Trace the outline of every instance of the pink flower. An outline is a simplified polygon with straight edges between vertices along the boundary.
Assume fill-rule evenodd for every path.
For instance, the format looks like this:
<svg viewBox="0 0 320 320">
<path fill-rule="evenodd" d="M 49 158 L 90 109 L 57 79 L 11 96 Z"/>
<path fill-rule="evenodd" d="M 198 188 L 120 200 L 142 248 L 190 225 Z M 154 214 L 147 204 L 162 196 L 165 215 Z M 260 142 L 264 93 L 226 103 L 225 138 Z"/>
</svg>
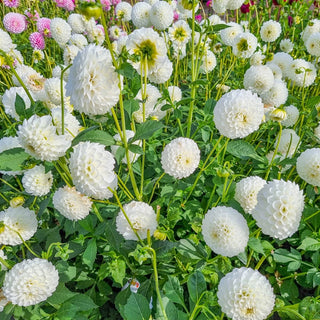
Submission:
<svg viewBox="0 0 320 320">
<path fill-rule="evenodd" d="M 103 8 L 105 11 L 109 11 L 111 8 L 111 1 L 109 0 L 101 0 L 101 4 Z"/>
<path fill-rule="evenodd" d="M 250 6 L 254 5 L 254 1 L 250 1 L 246 4 L 241 5 L 240 9 L 242 13 L 249 13 L 250 11 Z"/>
<path fill-rule="evenodd" d="M 202 19 L 202 15 L 200 14 L 195 16 L 195 20 L 200 23 Z"/>
<path fill-rule="evenodd" d="M 174 22 L 175 22 L 179 20 L 179 13 L 176 11 L 174 11 L 174 18 L 173 16 Z"/>
<path fill-rule="evenodd" d="M 74 10 L 75 6 L 74 2 L 71 0 L 54 0 L 54 3 L 55 1 L 58 7 L 68 10 L 69 11 L 70 11 Z"/>
<path fill-rule="evenodd" d="M 68 11 L 73 11 L 75 8 L 75 4 L 74 0 L 67 0 L 66 3 L 65 9 Z"/>
<path fill-rule="evenodd" d="M 121 0 L 111 0 L 112 5 L 116 6 L 117 4 L 121 2 Z"/>
<path fill-rule="evenodd" d="M 51 36 L 50 27 L 51 19 L 47 18 L 40 18 L 37 22 L 37 28 L 40 33 L 45 37 L 46 37 L 50 38 Z"/>
<path fill-rule="evenodd" d="M 211 7 L 212 3 L 212 0 L 208 0 L 206 3 L 207 8 L 208 7 Z"/>
<path fill-rule="evenodd" d="M 5 15 L 3 19 L 3 23 L 6 30 L 12 33 L 18 34 L 21 33 L 26 30 L 27 26 L 27 24 L 26 19 L 24 15 L 18 13 L 10 12 Z"/>
<path fill-rule="evenodd" d="M 20 4 L 20 0 L 4 0 L 3 2 L 5 6 L 13 8 L 17 8 L 19 5 Z"/>
<path fill-rule="evenodd" d="M 44 38 L 41 33 L 37 32 L 33 32 L 29 37 L 29 40 L 31 45 L 34 49 L 43 50 L 45 47 L 45 42 Z"/>
<path fill-rule="evenodd" d="M 103 33 L 104 35 L 105 33 L 103 25 L 99 24 L 97 24 L 96 27 L 98 27 Z"/>
<path fill-rule="evenodd" d="M 24 14 L 29 18 L 29 20 L 33 21 L 37 21 L 40 17 L 39 13 L 38 13 L 35 9 L 33 13 L 29 12 L 31 11 L 25 10 Z"/>
</svg>

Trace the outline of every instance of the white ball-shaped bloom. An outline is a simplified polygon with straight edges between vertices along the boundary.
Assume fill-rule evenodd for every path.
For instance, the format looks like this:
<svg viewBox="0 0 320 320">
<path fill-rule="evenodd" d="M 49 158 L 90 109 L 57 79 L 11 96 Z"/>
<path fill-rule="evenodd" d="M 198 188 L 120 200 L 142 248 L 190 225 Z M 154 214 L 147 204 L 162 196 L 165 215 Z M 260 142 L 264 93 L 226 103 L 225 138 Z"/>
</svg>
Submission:
<svg viewBox="0 0 320 320">
<path fill-rule="evenodd" d="M 307 87 L 313 84 L 316 78 L 317 72 L 315 66 L 311 63 L 303 59 L 294 59 L 289 65 L 287 74 L 288 78 L 292 80 L 296 86 L 303 87 Z"/>
<path fill-rule="evenodd" d="M 276 64 L 281 70 L 284 77 L 287 77 L 288 71 L 289 66 L 293 59 L 288 53 L 282 52 L 277 52 L 276 55 L 275 53 L 271 62 L 272 63 Z"/>
<path fill-rule="evenodd" d="M 171 6 L 168 2 L 164 1 L 157 1 L 156 3 L 152 5 L 149 15 L 151 24 L 157 29 L 160 30 L 164 30 L 166 29 L 172 24 L 173 20 L 173 10 Z"/>
<path fill-rule="evenodd" d="M 271 89 L 274 83 L 274 77 L 272 72 L 271 69 L 264 65 L 253 65 L 245 72 L 244 77 L 243 84 L 245 89 L 250 90 L 257 93 L 258 94 L 260 94 L 267 91 Z"/>
<path fill-rule="evenodd" d="M 300 138 L 293 129 L 284 129 L 282 132 L 280 140 L 278 147 L 278 152 L 285 156 L 286 154 L 289 158 L 290 157 L 294 154 L 295 151 L 298 147 L 300 140 Z M 276 147 L 278 143 L 278 138 L 275 142 L 274 146 Z"/>
<path fill-rule="evenodd" d="M 171 101 L 173 102 L 177 102 L 181 100 L 182 98 L 182 92 L 180 88 L 176 86 L 170 86 L 168 87 L 168 91 Z"/>
<path fill-rule="evenodd" d="M 6 114 L 10 115 L 12 117 L 17 120 L 19 120 L 19 116 L 16 111 L 15 108 L 15 103 L 17 95 L 18 95 L 23 99 L 25 106 L 26 109 L 30 108 L 31 102 L 28 96 L 25 91 L 22 87 L 10 87 L 12 88 L 6 90 L 3 95 L 2 98 L 2 103 L 4 107 Z"/>
<path fill-rule="evenodd" d="M 306 43 L 306 46 L 308 53 L 317 57 L 319 57 L 320 55 L 320 32 L 311 34 Z"/>
<path fill-rule="evenodd" d="M 275 304 L 275 296 L 273 292 L 273 289 L 266 277 L 262 275 L 256 270 L 243 267 L 234 269 L 220 280 L 217 293 L 218 303 L 221 307 L 222 311 L 230 318 L 234 320 L 262 320 L 266 319 L 273 309 Z"/>
<path fill-rule="evenodd" d="M 16 46 L 13 42 L 9 34 L 2 29 L 0 29 L 0 50 L 5 51 L 3 52 L 8 53 L 17 47 Z"/>
<path fill-rule="evenodd" d="M 68 43 L 72 45 L 74 45 L 78 47 L 79 49 L 83 49 L 84 47 L 88 45 L 88 42 L 85 36 L 84 35 L 75 33 L 76 34 L 72 34 L 70 38 Z"/>
<path fill-rule="evenodd" d="M 259 192 L 257 198 L 257 204 L 252 211 L 252 215 L 261 229 L 263 233 L 272 237 L 282 240 L 293 235 L 298 229 L 304 206 L 304 198 L 303 191 L 299 189 L 298 185 L 290 181 L 278 180 L 268 181 Z"/>
<path fill-rule="evenodd" d="M 75 187 L 63 186 L 65 187 L 60 188 L 54 193 L 53 198 L 53 204 L 55 209 L 61 214 L 68 219 L 73 220 L 79 220 L 83 219 L 88 215 L 89 215 L 92 204 L 92 201 L 86 196 L 77 191 Z"/>
<path fill-rule="evenodd" d="M 114 194 L 107 188 L 115 189 L 117 185 L 117 177 L 113 171 L 115 163 L 114 158 L 111 153 L 105 150 L 104 146 L 98 143 L 85 142 L 81 142 L 74 147 L 70 157 L 69 164 L 70 171 L 73 182 L 77 190 L 89 197 L 102 200 L 110 198 Z"/>
<path fill-rule="evenodd" d="M 309 21 L 307 25 L 301 34 L 302 38 L 304 42 L 305 43 L 306 43 L 308 39 L 311 35 L 315 33 L 320 32 L 320 20 L 318 19 L 311 19 L 313 20 Z"/>
<path fill-rule="evenodd" d="M 284 109 L 287 115 L 287 117 L 285 120 L 281 121 L 281 124 L 286 127 L 290 127 L 292 126 L 298 121 L 299 117 L 299 112 L 298 108 L 292 105 L 284 107 Z"/>
<path fill-rule="evenodd" d="M 305 181 L 310 184 L 314 186 L 320 186 L 320 149 L 318 148 L 311 148 L 313 149 L 308 149 L 301 153 L 301 154 L 297 159 L 296 168 L 299 176 Z"/>
<path fill-rule="evenodd" d="M 260 32 L 261 39 L 266 42 L 272 42 L 274 41 L 280 36 L 281 32 L 281 25 L 279 22 L 271 20 L 264 22 L 261 27 Z"/>
<path fill-rule="evenodd" d="M 173 24 L 168 30 L 168 34 L 169 38 L 172 42 L 173 46 L 176 46 L 177 48 L 181 48 L 187 44 L 191 37 L 191 30 L 187 22 L 183 20 L 179 20 Z"/>
<path fill-rule="evenodd" d="M 229 0 L 213 0 L 211 3 L 211 5 L 216 14 L 222 14 L 226 12 Z"/>
<path fill-rule="evenodd" d="M 206 243 L 216 254 L 220 254 L 224 256 L 231 257 L 238 255 L 244 251 L 249 239 L 249 229 L 246 221 L 242 215 L 236 210 L 230 207 L 219 206 L 211 209 L 206 213 L 202 222 L 202 233 Z"/>
<path fill-rule="evenodd" d="M 28 153 L 37 159 L 48 161 L 52 161 L 57 160 L 61 157 L 64 156 L 67 150 L 71 145 L 70 139 L 66 139 L 66 135 L 56 135 L 56 127 L 52 123 L 52 118 L 48 115 L 40 117 L 36 115 L 32 115 L 29 119 L 25 119 L 22 125 L 19 125 L 17 135 L 19 139 L 20 144 L 25 150 Z"/>
<path fill-rule="evenodd" d="M 27 208 L 20 206 L 15 208 L 11 207 L 1 212 L 0 213 L 0 220 L 4 225 L 4 230 L 0 234 L 0 243 L 6 245 L 18 245 L 24 242 L 21 239 L 25 241 L 29 240 L 35 233 L 37 230 L 37 224 L 38 224 L 35 212 Z M 18 233 L 20 234 L 21 238 L 19 236 Z"/>
<path fill-rule="evenodd" d="M 103 47 L 90 44 L 77 54 L 73 62 L 66 86 L 66 95 L 70 96 L 70 100 L 76 110 L 89 115 L 101 115 L 110 112 L 111 108 L 118 102 L 120 92 L 118 76 L 112 64 L 111 54 Z"/>
<path fill-rule="evenodd" d="M 227 4 L 227 9 L 232 10 L 236 10 L 240 8 L 245 1 L 246 0 L 229 0 Z"/>
<path fill-rule="evenodd" d="M 281 51 L 286 52 L 284 53 L 289 53 L 293 50 L 294 46 L 294 45 L 291 41 L 290 39 L 282 39 L 280 43 L 280 47 Z"/>
<path fill-rule="evenodd" d="M 4 137 L 0 139 L 0 153 L 5 152 L 3 151 L 9 150 L 15 148 L 21 148 L 21 144 L 19 143 L 19 139 L 16 137 Z M 23 173 L 23 171 L 0 171 L 1 174 L 14 175 L 18 175 Z"/>
<path fill-rule="evenodd" d="M 53 176 L 51 171 L 50 171 L 46 173 L 45 171 L 45 167 L 42 165 L 38 165 L 26 171 L 22 179 L 22 184 L 24 188 L 27 193 L 36 196 L 42 196 L 48 194 L 52 186 L 53 180 Z"/>
<path fill-rule="evenodd" d="M 207 49 L 201 60 L 202 62 L 201 66 L 200 67 L 200 72 L 204 73 L 208 73 L 212 71 L 216 66 L 217 62 L 215 54 L 211 51 Z"/>
<path fill-rule="evenodd" d="M 133 201 L 123 206 L 124 211 L 128 217 L 134 229 L 142 240 L 147 238 L 148 229 L 151 236 L 157 228 L 158 224 L 156 217 L 156 213 L 151 206 L 143 202 Z M 117 231 L 127 240 L 138 240 L 136 235 L 130 226 L 124 215 L 122 211 L 120 210 L 116 219 L 116 223 Z"/>
<path fill-rule="evenodd" d="M 7 256 L 5 255 L 3 250 L 0 250 L 0 256 L 3 260 L 7 260 Z M 1 271 L 6 270 L 7 270 L 7 268 L 4 264 L 0 262 L 1 270 Z M 1 299 L 2 301 L 1 297 L 2 291 L 0 293 L 0 305 L 2 308 L 1 301 L 2 303 Z M 0 312 L 2 311 L 1 309 Z"/>
<path fill-rule="evenodd" d="M 231 23 L 227 23 L 227 24 L 229 27 L 222 30 L 220 32 L 221 41 L 226 45 L 231 46 L 233 45 L 234 40 L 238 34 L 243 33 L 243 28 L 241 25 L 234 22 L 229 22 Z"/>
<path fill-rule="evenodd" d="M 119 2 L 116 6 L 115 10 L 117 18 L 118 19 L 125 22 L 129 22 L 131 19 L 132 7 L 128 2 L 122 1 L 124 2 Z"/>
<path fill-rule="evenodd" d="M 269 62 L 265 65 L 272 71 L 274 78 L 275 79 L 281 80 L 282 78 L 282 71 L 278 65 L 272 62 Z"/>
<path fill-rule="evenodd" d="M 238 57 L 245 58 L 250 58 L 253 54 L 257 47 L 258 43 L 257 39 L 252 33 L 248 32 L 244 32 L 239 34 L 235 37 L 235 38 L 232 44 L 232 46 L 233 54 Z"/>
<path fill-rule="evenodd" d="M 136 153 L 133 153 L 132 151 L 129 151 L 129 160 L 132 164 L 133 163 L 140 157 L 140 154 Z M 132 138 L 134 137 L 135 134 L 136 133 L 130 130 L 126 130 L 126 139 L 127 141 Z M 119 147 L 119 145 L 112 145 L 111 148 L 111 153 L 115 156 L 117 151 Z M 119 134 L 117 134 L 113 136 L 113 137 L 116 142 L 121 142 L 121 138 Z M 138 141 L 134 141 L 133 144 L 136 145 L 141 146 L 142 142 L 141 140 L 136 140 Z M 125 156 L 122 160 L 123 163 L 127 164 L 127 159 Z"/>
<path fill-rule="evenodd" d="M 237 202 L 238 201 L 241 206 L 246 213 L 250 214 L 253 209 L 257 203 L 257 195 L 258 193 L 266 183 L 266 181 L 258 176 L 252 176 L 241 179 L 236 185 L 235 194 L 234 198 Z"/>
<path fill-rule="evenodd" d="M 145 2 L 138 2 L 133 5 L 131 13 L 131 19 L 133 23 L 136 27 L 137 29 L 145 27 L 147 28 L 151 26 L 150 15 L 151 5 Z"/>
<path fill-rule="evenodd" d="M 318 125 L 314 130 L 314 134 L 316 138 L 320 140 L 320 122 Z"/>
<path fill-rule="evenodd" d="M 185 178 L 191 175 L 197 168 L 199 164 L 200 160 L 200 152 L 199 148 L 195 142 L 192 139 L 180 137 L 173 140 L 170 143 L 166 145 L 161 155 L 161 162 L 163 170 L 168 174 L 172 176 L 177 179 Z"/>
<path fill-rule="evenodd" d="M 260 51 L 258 51 L 254 53 L 253 54 L 250 58 L 250 65 L 254 66 L 261 65 L 262 65 L 264 60 L 266 56 L 262 54 L 262 52 Z"/>
<path fill-rule="evenodd" d="M 57 105 L 61 104 L 61 97 L 60 78 L 50 78 L 45 81 L 45 86 L 44 84 L 45 91 L 48 97 L 52 103 Z M 63 80 L 63 86 L 64 88 L 65 89 L 65 83 Z M 64 89 L 64 93 L 65 93 L 65 91 Z"/>
<path fill-rule="evenodd" d="M 6 274 L 2 289 L 5 297 L 13 304 L 26 307 L 28 306 L 37 304 L 45 300 L 52 295 L 59 283 L 59 275 L 57 270 L 52 263 L 44 259 L 34 258 L 36 259 L 27 259 L 17 264 L 11 269 Z"/>
<path fill-rule="evenodd" d="M 243 138 L 247 136 L 258 129 L 264 116 L 264 107 L 262 101 L 257 95 L 248 90 L 240 89 L 233 90 L 223 95 L 217 103 L 214 109 L 214 122 L 220 134 L 232 139 L 239 138 Z"/>
<path fill-rule="evenodd" d="M 71 28 L 73 33 L 81 33 L 85 32 L 86 29 L 84 21 L 84 17 L 82 15 L 74 13 L 73 13 L 71 14 L 70 14 L 67 20 L 67 21 Z"/>
<path fill-rule="evenodd" d="M 50 29 L 52 37 L 58 44 L 60 47 L 64 47 L 69 40 L 71 36 L 71 33 L 72 29 L 70 26 L 64 19 L 56 17 L 51 20 L 50 25 Z"/>
<path fill-rule="evenodd" d="M 281 80 L 277 79 L 275 79 L 272 87 L 267 91 L 260 94 L 260 96 L 262 99 L 263 103 L 269 106 L 275 107 L 279 107 L 281 105 L 286 103 L 288 96 L 288 90 L 285 82 Z"/>
<path fill-rule="evenodd" d="M 169 80 L 172 74 L 173 69 L 173 65 L 172 63 L 167 56 L 161 56 L 163 57 L 159 58 L 157 63 L 153 69 L 148 74 L 148 79 L 152 82 L 154 83 L 161 84 Z"/>
<path fill-rule="evenodd" d="M 74 45 L 66 45 L 64 49 L 63 56 L 63 60 L 65 65 L 67 65 L 72 64 L 74 59 L 80 50 L 78 46 Z"/>
</svg>

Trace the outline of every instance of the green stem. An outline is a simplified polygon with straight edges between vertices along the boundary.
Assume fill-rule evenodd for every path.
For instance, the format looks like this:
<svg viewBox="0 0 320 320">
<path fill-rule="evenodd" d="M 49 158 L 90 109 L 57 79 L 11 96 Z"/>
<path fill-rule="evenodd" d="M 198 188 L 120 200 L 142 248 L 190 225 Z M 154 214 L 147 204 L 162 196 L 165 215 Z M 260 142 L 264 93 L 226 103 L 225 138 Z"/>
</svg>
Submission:
<svg viewBox="0 0 320 320">
<path fill-rule="evenodd" d="M 95 204 L 96 203 L 92 203 L 92 208 L 97 217 L 100 222 L 103 222 L 104 220 L 101 215 L 98 209 Z"/>
<path fill-rule="evenodd" d="M 150 197 L 149 200 L 148 204 L 150 204 L 152 200 L 155 190 L 158 184 L 165 174 L 165 171 L 157 180 L 155 183 Z"/>
</svg>

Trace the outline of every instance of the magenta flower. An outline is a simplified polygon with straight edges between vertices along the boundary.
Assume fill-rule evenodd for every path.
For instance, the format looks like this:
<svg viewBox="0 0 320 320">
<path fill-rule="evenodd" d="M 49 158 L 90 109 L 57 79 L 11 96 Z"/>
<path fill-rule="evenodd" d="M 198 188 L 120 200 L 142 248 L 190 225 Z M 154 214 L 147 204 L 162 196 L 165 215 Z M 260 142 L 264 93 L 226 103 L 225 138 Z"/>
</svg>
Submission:
<svg viewBox="0 0 320 320">
<path fill-rule="evenodd" d="M 51 38 L 51 34 L 50 27 L 51 19 L 47 18 L 40 18 L 37 22 L 37 28 L 38 32 L 39 32 L 45 37 Z"/>
<path fill-rule="evenodd" d="M 240 9 L 242 13 L 249 13 L 250 9 L 250 6 L 254 5 L 254 1 L 250 1 L 246 4 L 241 5 Z"/>
<path fill-rule="evenodd" d="M 5 6 L 13 8 L 17 8 L 19 5 L 20 4 L 20 0 L 4 0 L 3 2 Z"/>
<path fill-rule="evenodd" d="M 101 4 L 103 8 L 105 11 L 109 11 L 111 8 L 111 4 L 112 4 L 110 0 L 101 0 Z"/>
<path fill-rule="evenodd" d="M 202 16 L 200 13 L 199 15 L 195 15 L 195 19 L 199 24 L 202 20 Z"/>
<path fill-rule="evenodd" d="M 12 12 L 8 13 L 4 16 L 3 21 L 4 26 L 7 31 L 12 33 L 19 34 L 26 30 L 27 26 L 27 24 L 26 19 L 24 15 L 17 13 Z"/>
<path fill-rule="evenodd" d="M 38 13 L 35 9 L 33 13 L 29 12 L 31 11 L 25 10 L 24 14 L 29 18 L 29 20 L 33 21 L 37 21 L 40 17 L 39 13 Z"/>
<path fill-rule="evenodd" d="M 43 50 L 45 47 L 45 42 L 44 38 L 41 33 L 37 32 L 33 32 L 29 37 L 29 40 L 31 45 L 34 49 Z"/>
<path fill-rule="evenodd" d="M 207 8 L 208 7 L 211 7 L 212 5 L 212 0 L 208 0 L 206 3 Z"/>
<path fill-rule="evenodd" d="M 174 11 L 174 15 L 173 18 L 174 22 L 178 21 L 179 19 L 179 13 L 176 11 Z"/>
</svg>

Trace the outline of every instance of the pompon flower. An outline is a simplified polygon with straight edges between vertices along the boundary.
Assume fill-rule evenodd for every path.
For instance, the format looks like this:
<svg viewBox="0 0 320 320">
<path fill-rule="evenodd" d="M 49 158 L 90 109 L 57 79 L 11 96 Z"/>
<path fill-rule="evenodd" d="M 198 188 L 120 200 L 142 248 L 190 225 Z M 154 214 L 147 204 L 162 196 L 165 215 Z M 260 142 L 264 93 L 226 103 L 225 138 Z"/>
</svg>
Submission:
<svg viewBox="0 0 320 320">
<path fill-rule="evenodd" d="M 261 39 L 266 42 L 272 42 L 274 41 L 280 36 L 282 28 L 281 29 L 281 25 L 279 22 L 271 20 L 264 22 L 261 27 L 260 32 Z"/>
<path fill-rule="evenodd" d="M 284 107 L 284 111 L 286 112 L 287 116 L 287 117 L 285 120 L 281 121 L 281 124 L 286 127 L 290 127 L 292 126 L 298 121 L 299 117 L 299 112 L 298 108 L 293 105 L 288 106 Z"/>
<path fill-rule="evenodd" d="M 200 72 L 204 73 L 208 73 L 212 71 L 216 66 L 217 62 L 215 54 L 211 51 L 210 50 L 206 50 L 206 51 L 202 58 L 202 63 L 200 67 Z"/>
<path fill-rule="evenodd" d="M 1 28 L 0 31 L 0 50 L 5 51 L 3 52 L 8 53 L 17 47 L 16 46 L 13 42 L 9 34 L 3 30 Z"/>
<path fill-rule="evenodd" d="M 85 28 L 84 18 L 82 15 L 75 13 L 71 13 L 73 14 L 70 14 L 67 21 L 70 26 L 71 26 L 72 30 L 73 33 L 77 33 L 81 34 L 81 33 L 85 32 L 86 26 Z"/>
<path fill-rule="evenodd" d="M 284 129 L 280 138 L 279 146 L 278 143 L 278 137 L 274 145 L 275 148 L 278 144 L 278 152 L 282 154 L 280 155 L 291 157 L 294 153 L 295 151 L 298 147 L 300 140 L 300 138 L 293 129 Z"/>
<path fill-rule="evenodd" d="M 284 77 L 288 77 L 287 76 L 289 70 L 289 66 L 293 60 L 293 59 L 288 53 L 282 52 L 276 52 L 278 53 L 274 54 L 273 59 L 269 62 L 276 64 L 281 70 Z"/>
<path fill-rule="evenodd" d="M 243 84 L 245 89 L 250 90 L 258 94 L 260 94 L 267 91 L 271 89 L 274 83 L 274 76 L 271 70 L 268 66 L 260 65 L 253 65 L 245 72 L 244 77 Z"/>
<path fill-rule="evenodd" d="M 293 235 L 298 229 L 304 206 L 304 198 L 303 191 L 299 189 L 298 185 L 290 181 L 278 180 L 273 180 L 264 185 L 262 189 L 259 192 L 257 198 L 257 204 L 252 211 L 252 215 L 261 229 L 263 233 L 272 237 L 282 240 Z"/>
<path fill-rule="evenodd" d="M 316 78 L 317 74 L 316 68 L 315 68 L 313 64 L 303 59 L 294 59 L 288 66 L 287 77 L 294 82 L 294 84 L 300 87 L 307 87 L 313 84 Z"/>
<path fill-rule="evenodd" d="M 53 176 L 51 171 L 45 172 L 45 167 L 42 165 L 38 165 L 29 170 L 25 171 L 24 175 L 22 179 L 22 184 L 26 192 L 34 196 L 42 196 L 48 194 L 52 186 L 53 180 Z"/>
<path fill-rule="evenodd" d="M 123 206 L 123 209 L 132 224 L 134 229 L 138 234 L 141 239 L 146 239 L 148 230 L 150 230 L 150 234 L 152 236 L 158 225 L 155 212 L 151 206 L 143 202 L 133 201 Z M 131 228 L 122 211 L 120 210 L 116 219 L 116 223 L 117 231 L 127 240 L 139 240 Z"/>
<path fill-rule="evenodd" d="M 15 148 L 21 148 L 21 146 L 17 137 L 4 137 L 0 139 L 0 153 L 5 152 L 3 151 L 9 150 Z M 23 171 L 0 171 L 1 174 L 14 175 L 19 175 L 23 173 Z"/>
<path fill-rule="evenodd" d="M 296 167 L 298 175 L 305 181 L 310 184 L 314 186 L 320 186 L 320 149 L 318 148 L 310 148 L 312 149 L 308 149 L 301 153 L 301 154 L 297 159 Z"/>
<path fill-rule="evenodd" d="M 33 32 L 29 37 L 29 40 L 32 47 L 32 48 L 40 50 L 44 50 L 45 46 L 45 42 L 44 38 L 41 33 L 37 32 Z"/>
<path fill-rule="evenodd" d="M 80 50 L 77 46 L 73 45 L 66 45 L 64 49 L 63 57 L 64 63 L 64 65 L 67 65 L 72 64 L 74 59 L 77 55 Z"/>
<path fill-rule="evenodd" d="M 228 3 L 229 0 L 212 0 L 211 3 L 211 5 L 216 14 L 222 14 L 226 12 Z"/>
<path fill-rule="evenodd" d="M 119 2 L 116 6 L 115 10 L 117 19 L 122 20 L 120 21 L 129 22 L 131 19 L 132 7 L 128 2 L 122 1 L 124 2 Z"/>
<path fill-rule="evenodd" d="M 293 48 L 294 48 L 294 44 L 292 43 L 290 39 L 282 39 L 280 43 L 280 47 L 281 51 L 286 52 L 284 53 L 288 53 L 292 52 Z"/>
<path fill-rule="evenodd" d="M 169 80 L 172 74 L 173 69 L 173 65 L 172 63 L 167 56 L 161 56 L 163 57 L 159 58 L 158 62 L 154 68 L 151 69 L 153 70 L 149 72 L 148 77 L 149 81 L 154 83 L 161 84 Z M 164 112 L 164 115 L 158 118 L 161 119 L 165 114 Z"/>
<path fill-rule="evenodd" d="M 4 5 L 11 8 L 17 8 L 20 4 L 20 0 L 3 0 Z"/>
<path fill-rule="evenodd" d="M 229 0 L 227 4 L 227 9 L 232 10 L 236 10 L 240 8 L 245 1 L 246 0 Z"/>
<path fill-rule="evenodd" d="M 248 90 L 240 89 L 233 90 L 223 95 L 217 103 L 214 110 L 214 122 L 220 134 L 232 139 L 239 138 L 243 138 L 247 136 L 258 129 L 262 121 L 264 114 L 264 107 L 262 101 L 257 95 Z"/>
<path fill-rule="evenodd" d="M 171 6 L 168 2 L 164 1 L 157 1 L 156 3 L 152 5 L 149 15 L 151 24 L 157 29 L 160 30 L 164 30 L 166 29 L 172 24 L 173 20 L 173 10 Z"/>
<path fill-rule="evenodd" d="M 240 25 L 234 22 L 230 22 L 225 25 L 230 26 L 220 31 L 220 35 L 222 43 L 229 46 L 232 46 L 235 38 L 236 38 L 236 36 L 243 32 L 243 27 Z"/>
<path fill-rule="evenodd" d="M 80 220 L 84 218 L 89 215 L 92 204 L 92 201 L 86 196 L 77 191 L 75 187 L 64 186 L 63 188 L 59 188 L 53 195 L 53 204 L 55 209 L 61 214 L 65 217 L 70 220 Z"/>
<path fill-rule="evenodd" d="M 172 176 L 177 179 L 185 178 L 191 175 L 197 168 L 199 164 L 200 160 L 200 152 L 199 148 L 195 142 L 192 139 L 180 137 L 173 140 L 167 145 L 165 147 L 161 155 L 161 162 L 164 172 Z"/>
<path fill-rule="evenodd" d="M 111 198 L 114 194 L 107 188 L 115 189 L 117 186 L 117 177 L 113 170 L 114 169 L 115 161 L 113 155 L 109 152 L 105 150 L 104 146 L 98 143 L 85 142 L 81 142 L 74 147 L 69 160 L 69 166 L 72 179 L 77 190 L 86 196 L 101 200 Z"/>
<path fill-rule="evenodd" d="M 66 139 L 65 135 L 56 135 L 56 127 L 52 123 L 52 118 L 48 115 L 40 117 L 38 115 L 34 115 L 28 119 L 24 120 L 22 125 L 19 125 L 17 135 L 19 139 L 20 144 L 25 150 L 28 153 L 37 159 L 44 161 L 52 161 L 57 160 L 61 157 L 64 156 L 67 150 L 71 145 L 70 139 Z"/>
<path fill-rule="evenodd" d="M 66 87 L 66 95 L 70 96 L 70 100 L 76 110 L 89 115 L 100 115 L 110 112 L 112 107 L 118 102 L 120 92 L 118 76 L 112 64 L 111 56 L 108 50 L 100 46 L 90 44 L 81 51 L 75 58 L 71 67 Z"/>
<path fill-rule="evenodd" d="M 36 24 L 38 32 L 39 32 L 45 37 L 51 38 L 51 33 L 50 29 L 51 19 L 43 17 L 44 18 L 39 18 Z"/>
<path fill-rule="evenodd" d="M 314 56 L 319 57 L 320 55 L 320 32 L 310 35 L 307 41 L 305 45 L 306 45 L 306 50 L 307 48 L 308 53 Z"/>
<path fill-rule="evenodd" d="M 70 26 L 64 19 L 55 17 L 51 20 L 50 27 L 51 34 L 53 39 L 57 42 L 60 47 L 64 47 L 69 40 L 71 36 L 71 32 L 72 30 Z"/>
<path fill-rule="evenodd" d="M 281 105 L 286 103 L 288 96 L 288 90 L 286 84 L 286 82 L 278 79 L 275 79 L 273 85 L 269 90 L 262 93 L 260 95 L 264 104 L 274 107 L 278 107 Z"/>
<path fill-rule="evenodd" d="M 176 86 L 169 86 L 168 88 L 168 92 L 172 102 L 177 102 L 181 100 L 182 98 L 182 92 L 180 88 Z"/>
<path fill-rule="evenodd" d="M 230 207 L 219 206 L 211 209 L 206 213 L 202 222 L 202 232 L 204 240 L 211 250 L 217 254 L 220 254 L 224 256 L 231 257 L 238 255 L 244 251 L 249 239 L 249 229 L 246 221 L 238 211 Z"/>
<path fill-rule="evenodd" d="M 173 24 L 168 30 L 169 39 L 172 41 L 173 46 L 175 46 L 179 48 L 181 48 L 186 45 L 191 38 L 191 30 L 187 22 L 183 20 L 179 20 Z"/>
<path fill-rule="evenodd" d="M 15 34 L 19 34 L 26 30 L 27 26 L 27 22 L 25 16 L 19 13 L 11 12 L 10 12 L 6 14 L 3 19 L 3 24 L 5 28 L 7 31 Z"/>
<path fill-rule="evenodd" d="M 9 208 L 5 210 L 0 212 L 0 221 L 2 221 L 4 228 L 0 235 L 0 243 L 6 245 L 17 245 L 22 243 L 30 239 L 34 235 L 37 230 L 37 219 L 34 211 L 30 210 L 30 209 L 20 206 L 16 208 L 9 207 Z M 19 237 L 18 233 L 20 234 L 21 238 Z M 23 240 L 22 242 L 21 237 Z"/>
<path fill-rule="evenodd" d="M 46 80 L 44 86 L 45 91 L 51 103 L 58 105 L 61 104 L 61 86 L 60 79 L 58 78 L 53 77 Z M 63 80 L 63 86 L 65 89 L 65 83 Z M 64 93 L 65 95 L 65 91 L 64 89 Z"/>
<path fill-rule="evenodd" d="M 147 28 L 151 26 L 150 15 L 151 5 L 145 2 L 138 2 L 133 5 L 131 13 L 131 19 L 133 23 L 137 29 L 142 28 Z"/>
<path fill-rule="evenodd" d="M 72 34 L 70 38 L 68 43 L 71 45 L 75 45 L 76 46 L 80 49 L 82 49 L 89 44 L 85 36 L 84 35 L 75 33 L 76 34 Z"/>
<path fill-rule="evenodd" d="M 230 318 L 236 320 L 262 320 L 266 319 L 273 309 L 275 304 L 275 297 L 272 286 L 267 279 L 256 270 L 243 267 L 234 269 L 220 280 L 217 293 L 218 303 L 221 307 L 222 311 Z"/>
<path fill-rule="evenodd" d="M 5 278 L 2 289 L 4 295 L 12 304 L 26 307 L 28 306 L 37 304 L 45 300 L 52 295 L 59 283 L 59 275 L 57 270 L 52 263 L 44 259 L 34 258 L 36 259 L 27 259 L 17 264 L 7 272 Z"/>
<path fill-rule="evenodd" d="M 320 32 L 320 20 L 318 19 L 312 19 L 311 22 L 310 20 L 301 34 L 302 40 L 303 38 L 304 43 L 306 43 L 309 37 L 313 34 Z"/>
<path fill-rule="evenodd" d="M 257 38 L 251 33 L 249 32 L 244 32 L 239 34 L 235 37 L 235 38 L 232 45 L 233 54 L 238 57 L 245 58 L 250 58 L 256 49 L 258 44 Z"/>
<path fill-rule="evenodd" d="M 257 176 L 252 176 L 244 178 L 243 179 L 236 183 L 235 196 L 234 195 L 235 200 L 239 202 L 245 213 L 250 214 L 257 202 L 257 194 L 266 183 L 267 182 L 263 179 Z"/>
</svg>

